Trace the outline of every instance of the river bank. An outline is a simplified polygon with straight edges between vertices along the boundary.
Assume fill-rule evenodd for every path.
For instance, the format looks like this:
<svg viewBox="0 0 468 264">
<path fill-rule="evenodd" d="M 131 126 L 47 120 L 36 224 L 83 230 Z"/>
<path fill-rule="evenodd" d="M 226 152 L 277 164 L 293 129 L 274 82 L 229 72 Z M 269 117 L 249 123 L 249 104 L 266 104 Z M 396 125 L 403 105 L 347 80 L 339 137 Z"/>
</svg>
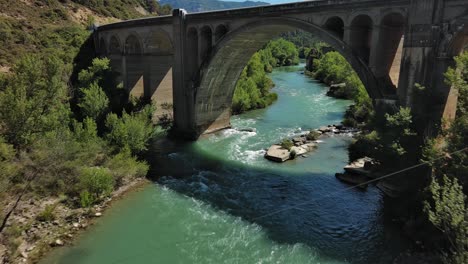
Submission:
<svg viewBox="0 0 468 264">
<path fill-rule="evenodd" d="M 123 198 L 128 194 L 143 189 L 151 182 L 143 178 L 136 178 L 122 184 L 118 189 L 114 191 L 104 200 L 90 208 L 74 208 L 62 203 L 64 200 L 59 197 L 44 199 L 39 199 L 35 197 L 25 197 L 15 210 L 13 216 L 7 221 L 7 226 L 11 228 L 9 232 L 17 232 L 21 235 L 13 241 L 14 245 L 5 243 L 7 240 L 2 233 L 0 236 L 0 263 L 8 264 L 23 263 L 36 263 L 53 248 L 71 245 L 79 235 L 90 227 L 117 201 Z M 39 217 L 48 207 L 53 209 L 53 218 L 45 220 Z M 8 246 L 17 247 L 19 254 L 15 255 L 11 255 Z M 13 200 L 9 205 L 12 206 Z"/>
</svg>

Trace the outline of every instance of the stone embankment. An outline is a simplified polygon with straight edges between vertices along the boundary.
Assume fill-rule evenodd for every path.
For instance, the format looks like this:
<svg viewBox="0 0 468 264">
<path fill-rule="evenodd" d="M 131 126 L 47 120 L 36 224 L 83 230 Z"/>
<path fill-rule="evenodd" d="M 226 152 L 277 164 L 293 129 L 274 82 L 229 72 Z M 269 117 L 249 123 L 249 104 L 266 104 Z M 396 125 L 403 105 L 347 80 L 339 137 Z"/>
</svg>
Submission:
<svg viewBox="0 0 468 264">
<path fill-rule="evenodd" d="M 319 139 L 322 138 L 337 135 L 342 135 L 346 134 L 351 136 L 358 132 L 358 130 L 353 128 L 349 128 L 342 125 L 330 125 L 328 126 L 324 126 L 306 133 L 299 134 L 294 137 L 290 139 L 284 139 L 283 142 L 271 146 L 267 150 L 265 156 L 266 159 L 276 162 L 283 162 L 294 159 L 297 157 L 307 157 L 307 153 L 312 152 L 318 148 Z"/>
</svg>

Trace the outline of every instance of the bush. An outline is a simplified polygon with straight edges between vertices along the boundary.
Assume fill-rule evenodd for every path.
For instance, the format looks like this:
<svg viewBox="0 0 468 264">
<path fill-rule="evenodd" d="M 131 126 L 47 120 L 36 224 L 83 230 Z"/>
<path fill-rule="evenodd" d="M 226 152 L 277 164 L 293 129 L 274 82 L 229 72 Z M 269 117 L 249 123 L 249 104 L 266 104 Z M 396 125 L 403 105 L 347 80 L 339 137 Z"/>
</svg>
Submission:
<svg viewBox="0 0 468 264">
<path fill-rule="evenodd" d="M 106 112 L 109 105 L 109 100 L 106 94 L 102 89 L 97 83 L 92 83 L 89 87 L 81 89 L 82 96 L 79 100 L 79 106 L 84 116 L 89 117 L 95 120 L 99 120 Z"/>
<path fill-rule="evenodd" d="M 289 150 L 294 146 L 293 142 L 289 139 L 283 139 L 280 144 L 282 148 Z"/>
<path fill-rule="evenodd" d="M 307 140 L 313 141 L 318 139 L 319 138 L 321 134 L 318 131 L 312 130 L 306 135 Z"/>
<path fill-rule="evenodd" d="M 121 184 L 124 178 L 133 178 L 146 177 L 149 167 L 147 163 L 143 161 L 137 161 L 136 157 L 132 156 L 131 152 L 128 148 L 124 148 L 121 152 L 114 156 L 105 163 L 105 166 L 110 169 L 111 173 L 117 184 Z"/>
<path fill-rule="evenodd" d="M 146 106 L 141 112 L 137 113 L 127 114 L 125 111 L 120 119 L 116 114 L 112 113 L 107 116 L 106 125 L 109 131 L 106 136 L 110 143 L 122 150 L 128 148 L 133 153 L 137 153 L 146 150 L 148 142 L 155 136 L 155 130 L 152 121 L 152 116 L 154 111 L 151 106 Z"/>
<path fill-rule="evenodd" d="M 81 200 L 82 204 L 90 204 L 94 203 L 98 201 L 103 197 L 110 195 L 114 188 L 114 180 L 110 171 L 107 168 L 92 167 L 88 168 L 84 168 L 81 173 L 79 177 L 79 185 L 81 190 L 80 195 Z"/>
<path fill-rule="evenodd" d="M 290 159 L 295 159 L 297 155 L 297 154 L 295 150 L 292 150 L 290 153 Z"/>
<path fill-rule="evenodd" d="M 54 212 L 56 207 L 56 205 L 46 205 L 45 209 L 36 217 L 37 220 L 43 222 L 49 222 L 55 220 L 56 217 Z"/>
</svg>

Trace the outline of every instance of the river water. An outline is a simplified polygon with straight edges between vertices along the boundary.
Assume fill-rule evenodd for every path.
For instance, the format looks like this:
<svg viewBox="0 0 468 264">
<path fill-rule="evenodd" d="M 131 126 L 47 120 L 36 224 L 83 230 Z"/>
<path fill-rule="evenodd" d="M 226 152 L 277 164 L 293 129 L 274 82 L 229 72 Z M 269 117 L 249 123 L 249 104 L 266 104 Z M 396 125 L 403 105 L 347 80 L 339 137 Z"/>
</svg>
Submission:
<svg viewBox="0 0 468 264">
<path fill-rule="evenodd" d="M 151 174 L 156 179 L 154 184 L 119 201 L 88 231 L 84 233 L 74 246 L 54 251 L 43 263 L 83 264 L 148 263 L 391 263 L 394 258 L 407 248 L 407 241 L 401 237 L 399 230 L 383 217 L 382 194 L 374 185 L 365 190 L 347 190 L 348 186 L 338 181 L 334 176 L 347 162 L 347 147 L 351 140 L 350 136 L 336 136 L 324 139 L 317 151 L 306 157 L 280 164 L 273 163 L 263 159 L 264 149 L 286 137 L 325 125 L 339 123 L 349 102 L 324 96 L 326 91 L 323 85 L 301 74 L 302 65 L 278 68 L 270 75 L 276 85 L 274 91 L 278 93 L 279 100 L 266 109 L 252 111 L 232 118 L 233 128 L 255 128 L 257 132 L 241 132 L 235 129 L 230 129 L 205 137 L 194 143 L 183 144 L 162 140 L 154 143 L 149 156 L 152 167 Z"/>
</svg>

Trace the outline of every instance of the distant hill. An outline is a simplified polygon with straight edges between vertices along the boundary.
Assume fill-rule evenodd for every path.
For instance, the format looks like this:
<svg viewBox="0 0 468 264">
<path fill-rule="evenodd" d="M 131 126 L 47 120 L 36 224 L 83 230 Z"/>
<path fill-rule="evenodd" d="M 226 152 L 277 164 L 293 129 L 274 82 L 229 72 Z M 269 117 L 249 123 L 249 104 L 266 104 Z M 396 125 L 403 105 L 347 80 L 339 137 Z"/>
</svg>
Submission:
<svg viewBox="0 0 468 264">
<path fill-rule="evenodd" d="M 256 6 L 269 5 L 269 3 L 256 1 L 235 2 L 231 1 L 209 0 L 159 0 L 160 4 L 163 5 L 168 4 L 174 9 L 178 8 L 182 8 L 190 12 L 197 12 L 215 10 L 227 9 L 247 7 L 252 7 Z"/>
</svg>

